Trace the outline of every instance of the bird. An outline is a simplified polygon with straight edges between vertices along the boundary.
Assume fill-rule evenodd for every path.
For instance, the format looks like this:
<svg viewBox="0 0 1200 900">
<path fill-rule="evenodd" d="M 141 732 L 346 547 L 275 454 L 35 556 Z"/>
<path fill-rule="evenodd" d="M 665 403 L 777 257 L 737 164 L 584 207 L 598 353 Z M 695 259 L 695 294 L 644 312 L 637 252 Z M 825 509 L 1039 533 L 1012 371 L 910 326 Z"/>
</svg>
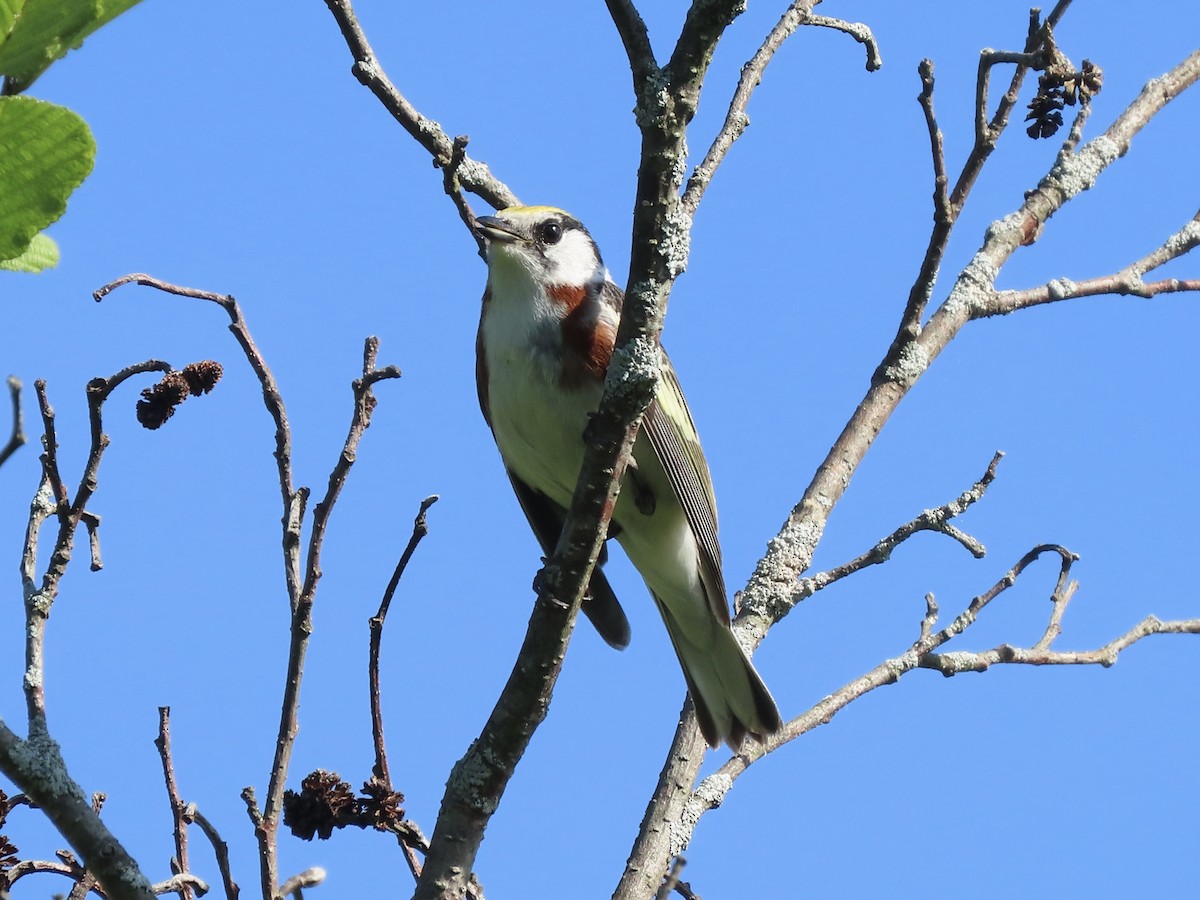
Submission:
<svg viewBox="0 0 1200 900">
<path fill-rule="evenodd" d="M 519 502 L 546 556 L 551 555 L 559 538 L 582 465 L 587 424 L 598 407 L 614 346 L 624 295 L 605 267 L 598 246 L 582 223 L 564 210 L 548 206 L 512 206 L 475 219 L 476 231 L 483 238 L 488 271 L 476 343 L 476 371 L 479 402 Z M 665 353 L 661 354 L 661 383 L 643 418 L 606 536 L 617 540 L 645 582 L 671 637 L 704 739 L 714 749 L 723 741 L 736 751 L 747 735 L 762 740 L 782 728 L 775 700 L 733 634 L 721 564 L 714 490 L 697 432 L 674 369 Z M 620 650 L 630 642 L 630 624 L 603 571 L 608 549 L 605 543 L 581 607 L 604 641 Z"/>
</svg>

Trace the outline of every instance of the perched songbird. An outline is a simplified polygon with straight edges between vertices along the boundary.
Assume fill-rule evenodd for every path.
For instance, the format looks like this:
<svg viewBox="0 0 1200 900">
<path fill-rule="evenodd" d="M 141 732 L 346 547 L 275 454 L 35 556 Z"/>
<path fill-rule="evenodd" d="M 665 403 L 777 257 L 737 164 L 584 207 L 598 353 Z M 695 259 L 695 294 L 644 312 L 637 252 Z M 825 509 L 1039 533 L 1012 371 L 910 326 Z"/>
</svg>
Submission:
<svg viewBox="0 0 1200 900">
<path fill-rule="evenodd" d="M 621 312 L 623 293 L 610 277 L 594 241 L 581 222 L 557 208 L 514 206 L 475 221 L 486 242 L 489 271 L 477 340 L 477 384 L 482 413 L 490 426 L 519 501 L 547 556 L 557 543 L 581 468 L 588 417 L 598 408 Z M 714 748 L 723 740 L 736 748 L 746 734 L 765 736 L 781 727 L 780 715 L 770 693 L 733 636 L 721 566 L 714 492 L 695 428 L 672 366 L 663 354 L 661 385 L 642 422 L 609 529 L 645 580 L 663 618 L 682 667 L 704 737 Z M 604 639 L 619 649 L 629 642 L 629 624 L 599 565 L 595 568 L 582 608 Z"/>
</svg>

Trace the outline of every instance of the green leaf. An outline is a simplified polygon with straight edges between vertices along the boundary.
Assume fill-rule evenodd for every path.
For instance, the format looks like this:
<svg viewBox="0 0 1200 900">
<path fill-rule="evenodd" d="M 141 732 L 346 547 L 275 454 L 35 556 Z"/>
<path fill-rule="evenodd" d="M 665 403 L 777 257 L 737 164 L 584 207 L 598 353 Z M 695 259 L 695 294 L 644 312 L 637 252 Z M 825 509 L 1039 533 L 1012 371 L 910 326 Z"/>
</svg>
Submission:
<svg viewBox="0 0 1200 900">
<path fill-rule="evenodd" d="M 72 49 L 78 48 L 91 33 L 136 4 L 140 0 L 0 0 L 0 73 L 8 77 L 8 93 L 18 93 L 27 88 L 51 64 Z"/>
<path fill-rule="evenodd" d="M 23 253 L 11 259 L 0 260 L 0 270 L 5 270 L 32 273 L 37 273 L 54 267 L 58 264 L 60 256 L 59 250 L 55 241 L 44 234 L 37 234 Z"/>
<path fill-rule="evenodd" d="M 0 259 L 12 259 L 23 252 L 36 234 L 60 217 L 65 210 L 68 197 L 92 170 L 95 154 L 95 142 L 85 122 L 75 113 L 63 107 L 26 97 L 0 97 Z"/>
</svg>

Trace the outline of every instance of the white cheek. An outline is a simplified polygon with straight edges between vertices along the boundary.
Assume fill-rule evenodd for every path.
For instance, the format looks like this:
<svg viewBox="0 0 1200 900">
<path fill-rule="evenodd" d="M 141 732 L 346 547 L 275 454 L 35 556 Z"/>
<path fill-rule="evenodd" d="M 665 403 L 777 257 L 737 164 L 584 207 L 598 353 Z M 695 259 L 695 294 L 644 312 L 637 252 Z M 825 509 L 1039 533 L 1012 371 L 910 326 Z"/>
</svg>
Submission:
<svg viewBox="0 0 1200 900">
<path fill-rule="evenodd" d="M 580 231 L 572 230 L 565 232 L 560 242 L 547 251 L 550 283 L 559 284 L 582 285 L 591 281 L 596 272 L 597 264 L 596 252 L 590 239 Z"/>
</svg>

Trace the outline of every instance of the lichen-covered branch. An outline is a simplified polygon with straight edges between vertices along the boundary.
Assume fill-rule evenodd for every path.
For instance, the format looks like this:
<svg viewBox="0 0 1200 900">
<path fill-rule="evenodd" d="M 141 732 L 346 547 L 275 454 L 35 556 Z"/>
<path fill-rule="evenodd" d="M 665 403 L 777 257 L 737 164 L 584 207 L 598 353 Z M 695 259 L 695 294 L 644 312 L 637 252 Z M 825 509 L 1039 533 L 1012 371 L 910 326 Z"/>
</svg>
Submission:
<svg viewBox="0 0 1200 900">
<path fill-rule="evenodd" d="M 952 290 L 924 328 L 903 329 L 885 355 L 870 386 L 777 535 L 771 541 L 743 593 L 735 625 L 754 645 L 805 595 L 802 577 L 822 536 L 830 513 L 840 500 L 878 433 L 914 384 L 968 322 L 983 315 L 995 293 L 994 282 L 1002 266 L 1018 247 L 1035 239 L 1054 212 L 1082 190 L 1092 186 L 1101 172 L 1127 150 L 1131 140 L 1170 100 L 1200 78 L 1200 53 L 1194 53 L 1165 75 L 1152 81 L 1105 133 L 1076 151 L 1061 155 L 1050 172 L 1017 211 L 990 226 L 981 249 L 959 275 Z M 696 807 L 688 805 L 682 785 L 694 784 L 703 755 L 686 737 L 686 722 L 677 734 L 663 768 L 656 793 L 646 812 L 617 897 L 644 897 L 646 884 L 657 884 L 671 859 L 683 848 L 669 837 L 694 827 Z M 893 666 L 888 662 L 845 689 L 842 704 L 893 678 Z M 969 161 L 959 186 L 974 179 L 979 162 Z M 930 253 L 940 262 L 942 238 L 935 232 Z M 956 191 L 949 200 L 952 206 L 961 200 Z M 762 748 L 765 753 L 778 744 L 771 743 Z M 639 888 L 626 884 L 639 879 Z"/>
<path fill-rule="evenodd" d="M 975 598 L 946 627 L 934 632 L 938 611 L 930 596 L 927 600 L 927 611 L 918 640 L 902 653 L 883 662 L 826 697 L 804 713 L 788 722 L 781 733 L 763 745 L 749 744 L 699 784 L 689 800 L 679 828 L 674 831 L 673 852 L 679 853 L 690 839 L 695 824 L 705 812 L 719 806 L 735 782 L 754 762 L 786 743 L 830 721 L 842 709 L 874 689 L 894 682 L 918 669 L 933 669 L 949 676 L 966 672 L 982 672 L 994 665 L 1013 664 L 1044 665 L 1113 665 L 1121 652 L 1143 638 L 1158 634 L 1200 634 L 1200 619 L 1163 622 L 1152 615 L 1100 648 L 1082 651 L 1055 651 L 1050 646 L 1059 633 L 1062 616 L 1075 590 L 1069 574 L 1078 557 L 1059 545 L 1041 545 L 1030 550 L 988 590 Z M 1034 646 L 1023 648 L 1007 644 L 982 652 L 949 651 L 939 653 L 937 649 L 968 631 L 988 605 L 1012 587 L 1032 563 L 1047 553 L 1059 556 L 1059 573 L 1051 596 L 1052 611 L 1045 635 Z"/>
<path fill-rule="evenodd" d="M 1117 272 L 1104 276 L 1076 281 L 1064 278 L 1030 289 L 999 291 L 985 302 L 987 310 L 980 315 L 1002 315 L 1027 307 L 1090 296 L 1123 295 L 1149 298 L 1165 293 L 1200 291 L 1200 279 L 1165 278 L 1155 281 L 1146 281 L 1144 277 L 1147 273 L 1195 249 L 1200 243 L 1200 213 L 1196 214 L 1185 226 L 1168 238 L 1159 248 Z"/>
</svg>

